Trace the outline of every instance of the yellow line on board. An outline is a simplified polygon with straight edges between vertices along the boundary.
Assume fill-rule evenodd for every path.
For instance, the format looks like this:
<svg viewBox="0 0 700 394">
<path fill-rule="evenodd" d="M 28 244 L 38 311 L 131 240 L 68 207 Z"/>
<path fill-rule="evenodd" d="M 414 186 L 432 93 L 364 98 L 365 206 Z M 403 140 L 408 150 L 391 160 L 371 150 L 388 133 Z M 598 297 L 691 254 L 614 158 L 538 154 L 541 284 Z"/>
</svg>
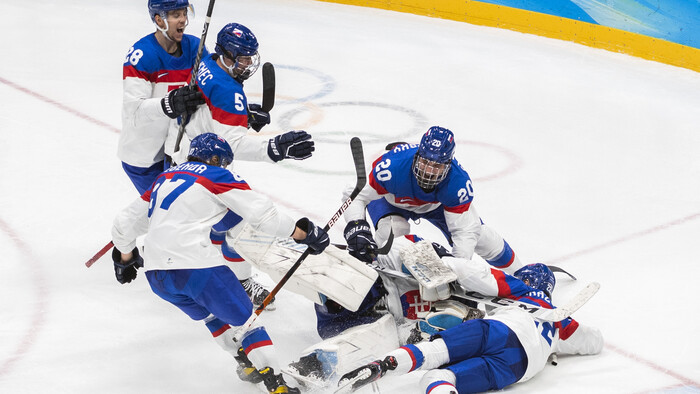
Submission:
<svg viewBox="0 0 700 394">
<path fill-rule="evenodd" d="M 700 72 L 700 49 L 610 27 L 514 8 L 468 0 L 316 0 L 318 1 L 376 8 L 458 21 L 484 26 L 495 27 L 552 38 L 575 42 L 579 44 L 634 56 Z"/>
</svg>

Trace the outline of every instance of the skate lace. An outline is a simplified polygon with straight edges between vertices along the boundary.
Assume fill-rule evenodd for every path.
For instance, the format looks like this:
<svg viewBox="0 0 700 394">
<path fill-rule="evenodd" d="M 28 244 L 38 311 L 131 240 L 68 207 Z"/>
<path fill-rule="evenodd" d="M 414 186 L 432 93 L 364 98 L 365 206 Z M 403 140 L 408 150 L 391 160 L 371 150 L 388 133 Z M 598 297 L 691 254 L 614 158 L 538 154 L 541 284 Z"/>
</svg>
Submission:
<svg viewBox="0 0 700 394">
<path fill-rule="evenodd" d="M 246 293 L 253 299 L 256 304 L 262 303 L 265 298 L 269 293 L 263 286 L 253 280 L 249 278 L 241 282 Z"/>
</svg>

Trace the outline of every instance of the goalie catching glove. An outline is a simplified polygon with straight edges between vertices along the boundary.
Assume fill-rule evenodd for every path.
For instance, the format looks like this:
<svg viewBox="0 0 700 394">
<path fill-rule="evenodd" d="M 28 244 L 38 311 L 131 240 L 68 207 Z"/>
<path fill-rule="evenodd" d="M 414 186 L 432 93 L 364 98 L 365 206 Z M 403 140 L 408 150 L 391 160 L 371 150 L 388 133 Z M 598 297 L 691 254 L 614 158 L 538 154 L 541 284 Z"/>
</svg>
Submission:
<svg viewBox="0 0 700 394">
<path fill-rule="evenodd" d="M 137 275 L 137 269 L 143 267 L 144 263 L 143 259 L 140 255 L 137 247 L 132 250 L 132 255 L 131 259 L 125 262 L 122 261 L 122 253 L 115 247 L 112 252 L 112 257 L 114 264 L 115 275 L 118 282 L 122 284 L 128 283 L 135 279 Z"/>
<path fill-rule="evenodd" d="M 268 156 L 275 162 L 285 159 L 289 159 L 302 160 L 311 157 L 313 151 L 315 150 L 311 135 L 304 131 L 291 131 L 286 133 L 279 135 L 274 138 L 269 140 L 268 149 Z"/>
<path fill-rule="evenodd" d="M 296 226 L 307 233 L 306 238 L 302 240 L 294 240 L 298 243 L 302 243 L 308 245 L 311 254 L 316 255 L 322 253 L 325 248 L 329 245 L 330 241 L 327 232 L 323 229 L 315 225 L 307 218 L 303 218 L 296 221 Z"/>
<path fill-rule="evenodd" d="M 357 220 L 348 222 L 344 230 L 344 236 L 348 246 L 347 251 L 354 257 L 366 263 L 371 263 L 375 257 L 374 255 L 377 249 L 377 245 L 373 238 L 369 224 L 366 220 Z"/>
<path fill-rule="evenodd" d="M 181 115 L 189 116 L 195 112 L 198 106 L 205 103 L 202 93 L 195 86 L 191 87 L 186 85 L 182 87 L 171 91 L 161 101 L 161 106 L 163 111 L 169 118 L 174 119 Z"/>
</svg>

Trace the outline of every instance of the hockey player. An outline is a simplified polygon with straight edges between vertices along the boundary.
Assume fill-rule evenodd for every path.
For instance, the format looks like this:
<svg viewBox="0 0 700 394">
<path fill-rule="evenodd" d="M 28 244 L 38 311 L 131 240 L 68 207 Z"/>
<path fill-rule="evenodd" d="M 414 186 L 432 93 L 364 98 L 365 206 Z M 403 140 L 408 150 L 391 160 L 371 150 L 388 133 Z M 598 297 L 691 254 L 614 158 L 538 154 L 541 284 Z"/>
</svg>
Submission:
<svg viewBox="0 0 700 394">
<path fill-rule="evenodd" d="M 423 136 L 418 145 L 401 143 L 377 159 L 373 164 L 368 184 L 344 214 L 347 224 L 344 233 L 351 254 L 361 260 L 370 263 L 372 252 L 376 247 L 369 224 L 365 218 L 366 208 L 376 230 L 377 241 L 382 245 L 391 231 L 396 236 L 406 235 L 410 231 L 408 219 L 425 218 L 441 230 L 451 245 L 454 256 L 471 259 L 475 252 L 492 265 L 512 273 L 523 265 L 506 241 L 491 228 L 483 224 L 472 202 L 474 194 L 471 178 L 454 157 L 455 145 L 453 132 L 445 128 L 432 126 Z"/>
<path fill-rule="evenodd" d="M 209 241 L 209 229 L 231 210 L 260 231 L 282 237 L 291 236 L 295 241 L 308 245 L 314 254 L 321 253 L 330 242 L 327 233 L 304 217 L 296 221 L 278 211 L 267 198 L 251 190 L 245 181 L 225 168 L 232 162 L 234 156 L 228 142 L 212 133 L 204 133 L 193 139 L 187 161 L 160 174 L 149 190 L 117 215 L 112 232 L 114 246 L 113 256 L 116 278 L 121 283 L 128 283 L 136 277 L 137 269 L 145 264 L 146 276 L 153 291 L 160 297 L 178 307 L 192 319 L 203 321 L 219 345 L 234 356 L 239 364 L 239 375 L 242 379 L 256 383 L 262 381 L 270 393 L 299 392 L 287 386 L 279 371 L 270 338 L 264 327 L 259 326 L 234 336 L 240 340 L 234 342 L 233 326 L 242 326 L 252 314 L 252 305 L 236 276 L 227 265 L 222 265 L 220 251 Z M 143 258 L 135 246 L 136 237 L 145 233 Z"/>
<path fill-rule="evenodd" d="M 381 275 L 356 311 L 346 309 L 329 299 L 322 305 L 315 304 L 318 334 L 325 340 L 304 350 L 300 359 L 290 364 L 285 372 L 311 387 L 319 387 L 327 385 L 330 379 L 368 361 L 376 358 L 400 345 L 415 343 L 425 339 L 438 330 L 467 319 L 483 317 L 484 312 L 455 300 L 428 301 L 424 298 L 418 281 L 405 270 L 401 255 L 404 250 L 410 250 L 421 238 L 414 235 L 395 238 L 388 253 L 377 255 L 371 266 Z M 448 252 L 435 242 L 433 246 L 443 256 Z M 489 265 L 479 261 L 484 267 Z"/>
<path fill-rule="evenodd" d="M 396 376 L 417 370 L 428 371 L 421 379 L 419 392 L 437 394 L 481 392 L 491 390 L 499 390 L 514 383 L 527 381 L 543 369 L 551 353 L 591 355 L 600 353 L 604 344 L 600 330 L 582 325 L 570 318 L 554 323 L 537 321 L 523 309 L 513 306 L 498 308 L 484 319 L 470 320 L 435 334 L 430 341 L 403 346 L 390 352 L 384 357 L 341 376 L 339 383 L 343 390 L 358 388 L 384 376 Z M 555 279 L 551 270 L 544 264 L 531 264 L 520 269 L 512 276 L 485 266 L 479 267 L 475 264 L 466 264 L 450 257 L 443 257 L 443 261 L 456 270 L 461 285 L 488 294 L 496 294 L 547 308 L 553 308 L 550 298 L 555 285 Z"/>
<path fill-rule="evenodd" d="M 204 100 L 200 92 L 185 86 L 189 81 L 199 45 L 200 39 L 183 33 L 188 23 L 188 8 L 191 7 L 188 0 L 148 0 L 148 6 L 150 17 L 156 27 L 156 31 L 140 39 L 129 50 L 123 65 L 123 84 L 122 129 L 119 137 L 118 154 L 124 170 L 139 193 L 143 194 L 151 185 L 157 176 L 166 168 L 164 152 L 164 146 L 171 120 L 179 116 L 192 113 Z"/>
<path fill-rule="evenodd" d="M 203 94 L 207 105 L 199 107 L 186 126 L 187 135 L 190 139 L 206 130 L 213 132 L 227 140 L 232 148 L 237 160 L 275 162 L 285 159 L 303 160 L 310 157 L 315 148 L 310 135 L 304 131 L 290 131 L 270 139 L 252 135 L 247 135 L 249 126 L 257 131 L 270 121 L 270 116 L 257 105 L 249 105 L 243 89 L 243 83 L 258 70 L 260 62 L 257 37 L 246 27 L 236 23 L 229 23 L 221 29 L 217 36 L 215 53 L 202 59 L 197 76 L 197 85 Z M 172 125 L 166 146 L 166 153 L 173 154 L 177 137 L 178 125 Z M 187 146 L 186 138 L 183 138 L 181 145 Z"/>
<path fill-rule="evenodd" d="M 271 138 L 247 135 L 249 127 L 257 131 L 270 121 L 270 116 L 256 104 L 249 104 L 243 88 L 243 83 L 256 72 L 260 63 L 257 38 L 247 27 L 236 23 L 229 23 L 219 31 L 214 54 L 202 58 L 197 77 L 197 86 L 204 96 L 206 104 L 198 108 L 186 125 L 187 138 L 183 136 L 181 146 L 187 146 L 189 140 L 205 130 L 213 132 L 226 139 L 232 148 L 237 160 L 275 162 L 285 159 L 302 160 L 311 157 L 315 147 L 310 135 L 304 131 L 291 131 Z M 224 232 L 240 223 L 240 218 L 233 214 L 229 214 L 221 222 L 216 224 L 212 231 L 212 241 L 220 245 L 225 259 L 243 263 L 236 266 L 235 271 L 256 306 L 260 305 L 269 292 L 252 278 L 252 267 L 225 241 Z M 172 122 L 165 150 L 178 163 L 186 159 L 174 151 L 179 129 L 179 124 Z M 181 149 L 179 153 L 186 153 L 187 149 Z"/>
</svg>

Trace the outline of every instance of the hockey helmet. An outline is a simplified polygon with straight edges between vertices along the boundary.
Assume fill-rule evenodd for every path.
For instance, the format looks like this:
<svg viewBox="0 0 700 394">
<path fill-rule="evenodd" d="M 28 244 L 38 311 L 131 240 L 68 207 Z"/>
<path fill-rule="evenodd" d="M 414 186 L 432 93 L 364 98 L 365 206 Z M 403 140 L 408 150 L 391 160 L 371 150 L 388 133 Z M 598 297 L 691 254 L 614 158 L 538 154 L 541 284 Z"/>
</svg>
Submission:
<svg viewBox="0 0 700 394">
<path fill-rule="evenodd" d="M 227 167 L 233 160 L 233 153 L 231 148 L 226 140 L 213 133 L 205 133 L 197 136 L 191 141 L 188 156 L 188 161 L 198 161 L 209 164 L 215 155 L 219 158 L 219 167 Z"/>
<path fill-rule="evenodd" d="M 432 189 L 443 180 L 444 180 L 449 172 L 454 155 L 455 147 L 454 136 L 452 132 L 445 128 L 437 126 L 432 126 L 423 136 L 419 145 L 418 150 L 413 159 L 413 172 L 420 187 L 427 190 Z"/>
<path fill-rule="evenodd" d="M 186 8 L 193 9 L 188 0 L 149 0 L 148 5 L 149 13 L 152 20 L 155 21 L 155 15 L 160 15 L 165 20 L 168 12 L 171 11 Z"/>
<path fill-rule="evenodd" d="M 259 45 L 257 39 L 250 29 L 238 23 L 229 23 L 221 29 L 217 36 L 217 42 L 215 48 L 216 53 L 235 62 L 233 66 L 224 65 L 228 68 L 230 74 L 236 79 L 245 80 L 255 73 L 260 63 L 258 51 Z"/>
<path fill-rule="evenodd" d="M 515 277 L 521 280 L 531 287 L 542 291 L 551 299 L 556 282 L 555 276 L 551 270 L 547 265 L 540 263 L 526 265 L 514 273 Z"/>
</svg>

